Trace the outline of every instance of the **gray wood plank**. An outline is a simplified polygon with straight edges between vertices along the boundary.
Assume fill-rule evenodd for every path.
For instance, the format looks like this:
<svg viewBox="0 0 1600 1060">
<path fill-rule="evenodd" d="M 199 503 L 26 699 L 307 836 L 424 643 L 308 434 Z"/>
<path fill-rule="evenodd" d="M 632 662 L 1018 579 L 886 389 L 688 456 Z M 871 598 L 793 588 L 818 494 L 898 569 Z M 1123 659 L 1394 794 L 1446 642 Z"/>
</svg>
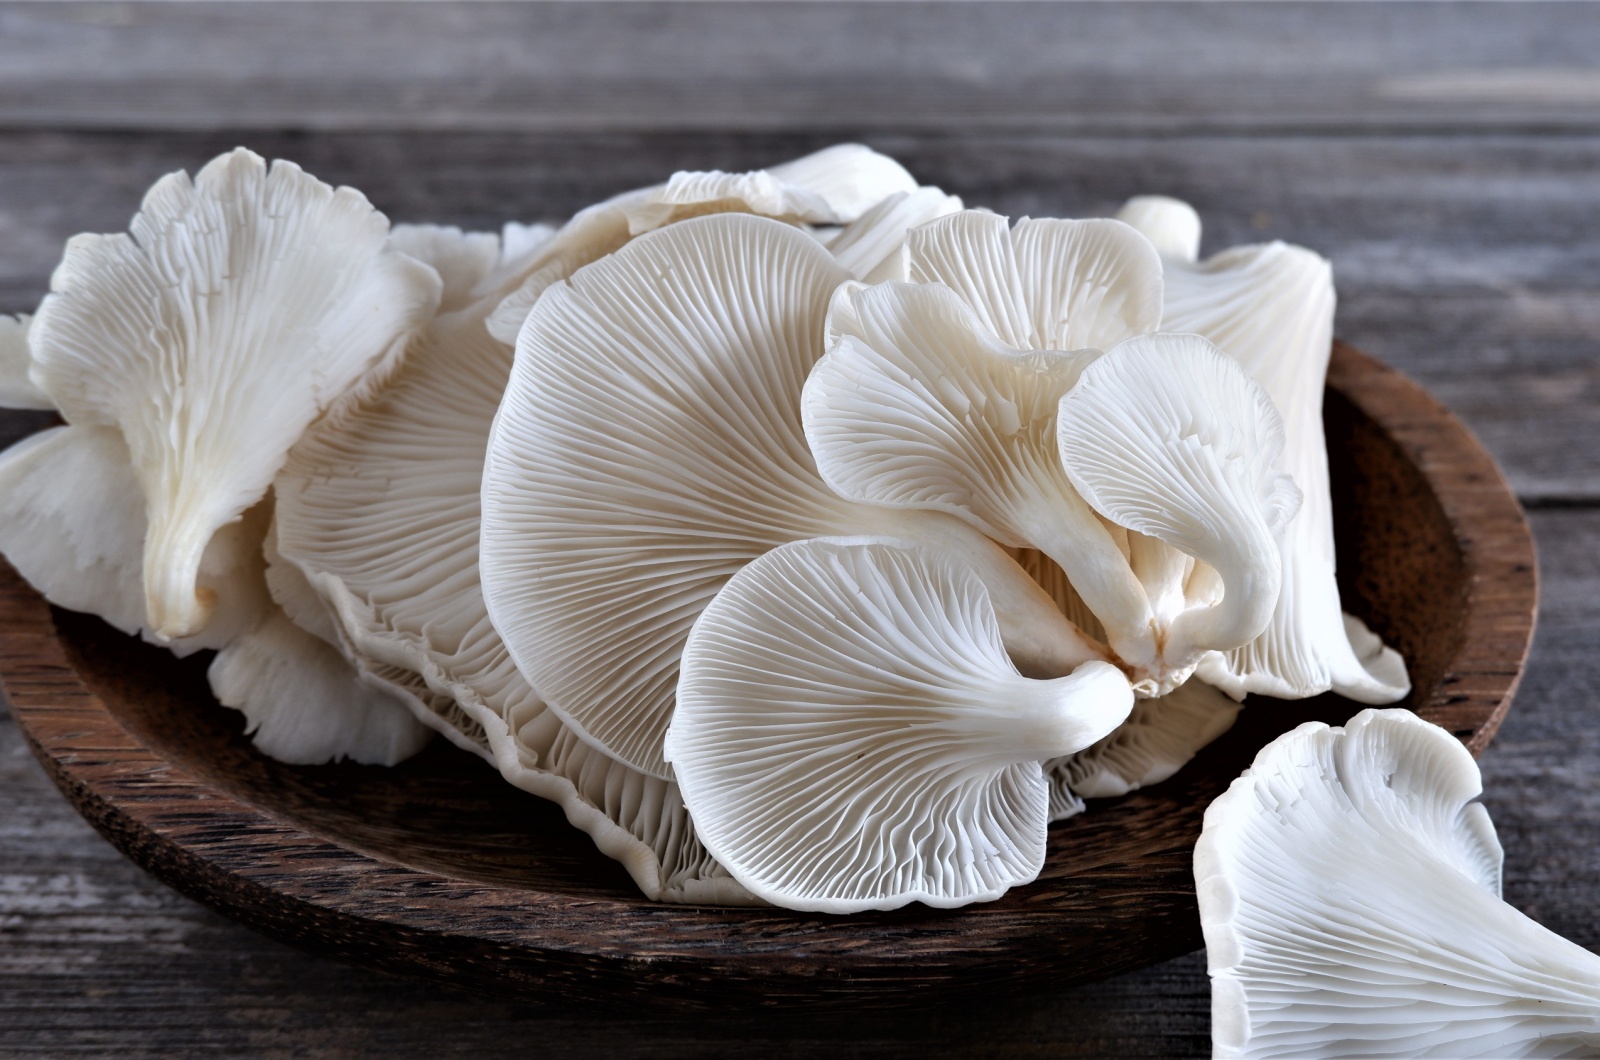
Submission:
<svg viewBox="0 0 1600 1060">
<path fill-rule="evenodd" d="M 398 129 L 523 131 L 558 129 L 794 129 L 849 125 L 885 130 L 1021 128 L 1122 133 L 1368 127 L 1595 129 L 1600 117 L 1600 12 L 1585 4 L 1175 4 L 911 3 L 509 4 L 9 3 L 0 8 L 0 124 L 18 127 Z"/>
<path fill-rule="evenodd" d="M 504 1003 L 407 983 L 310 957 L 253 935 L 171 892 L 128 863 L 78 819 L 31 759 L 9 715 L 0 714 L 0 788 L 9 796 L 0 827 L 0 1056 L 41 1057 L 357 1056 L 427 1057 L 529 1055 L 560 1057 L 834 1056 L 1201 1056 L 1209 1054 L 1209 993 L 1201 954 L 1113 980 L 1052 995 L 1011 999 L 976 1012 L 951 1005 L 925 1011 L 824 1016 L 734 1012 L 686 1026 L 665 1013 L 625 1009 L 602 1013 Z M 1545 589 L 1539 636 L 1518 701 L 1482 763 L 1488 804 L 1506 849 L 1506 897 L 1537 919 L 1594 951 L 1600 947 L 1600 669 L 1592 648 L 1600 620 L 1600 510 L 1535 513 Z"/>
<path fill-rule="evenodd" d="M 1005 213 L 1069 216 L 1110 212 L 1128 195 L 1155 190 L 1191 199 L 1208 219 L 1208 248 L 1279 237 L 1304 244 L 1332 258 L 1341 292 L 1340 335 L 1412 374 L 1466 418 L 1501 461 L 1520 496 L 1533 504 L 1600 498 L 1600 301 L 1600 136 L 1111 137 L 1002 134 L 976 136 L 876 135 L 845 129 L 894 154 L 923 179 Z M 268 155 L 293 158 L 327 180 L 357 185 L 397 220 L 447 222 L 493 229 L 506 219 L 556 219 L 621 188 L 655 182 L 677 168 L 749 168 L 830 143 L 819 134 L 539 134 L 509 138 L 482 134 L 164 134 L 0 132 L 0 310 L 27 310 L 37 303 L 68 235 L 124 228 L 147 184 L 171 168 L 194 167 L 241 139 Z"/>
</svg>

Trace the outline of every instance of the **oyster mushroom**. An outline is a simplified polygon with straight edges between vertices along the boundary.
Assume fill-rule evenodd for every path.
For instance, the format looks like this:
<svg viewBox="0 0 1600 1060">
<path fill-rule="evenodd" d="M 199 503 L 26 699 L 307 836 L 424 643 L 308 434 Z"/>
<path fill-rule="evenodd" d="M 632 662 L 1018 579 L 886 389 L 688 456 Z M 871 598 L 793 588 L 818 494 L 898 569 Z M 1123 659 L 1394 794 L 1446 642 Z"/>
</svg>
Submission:
<svg viewBox="0 0 1600 1060">
<path fill-rule="evenodd" d="M 260 500 L 288 449 L 315 418 L 336 413 L 393 370 L 408 334 L 431 318 L 441 283 L 432 269 L 387 247 L 388 221 L 352 188 L 337 191 L 281 160 L 269 171 L 262 158 L 241 149 L 213 160 L 192 180 L 183 172 L 167 176 L 150 189 L 127 234 L 72 238 L 32 327 L 33 379 L 54 399 L 69 424 L 118 428 L 127 443 L 149 516 L 142 567 L 148 626 L 161 638 L 189 637 L 204 629 L 219 601 L 196 580 L 201 559 L 215 531 Z"/>
<path fill-rule="evenodd" d="M 857 144 L 842 144 L 763 170 L 739 173 L 685 171 L 674 174 L 665 184 L 629 191 L 577 213 L 529 263 L 519 287 L 509 293 L 488 318 L 489 331 L 506 344 L 514 344 L 527 315 L 544 290 L 639 235 L 688 218 L 714 213 L 737 212 L 758 214 L 801 225 L 842 225 L 851 223 L 888 198 L 918 192 L 916 181 L 894 160 Z M 941 206 L 926 195 L 902 204 L 896 217 L 874 217 L 874 230 L 892 229 L 895 219 L 934 216 Z M 867 268 L 878 238 L 856 248 L 853 260 Z"/>
<path fill-rule="evenodd" d="M 1061 464 L 1055 437 L 1058 403 L 1096 352 L 1016 351 L 997 343 L 959 296 L 941 285 L 886 284 L 842 288 L 829 315 L 828 329 L 839 338 L 813 370 L 801 396 L 804 430 L 822 478 L 844 498 L 889 509 L 938 511 L 959 518 L 1008 547 L 1036 547 L 1055 559 L 1109 635 L 1111 647 L 1135 666 L 1153 660 L 1154 648 L 1144 652 L 1135 641 L 1149 638 L 1150 619 L 1143 590 L 1117 541 L 1073 488 Z"/>
<path fill-rule="evenodd" d="M 1221 581 L 1221 599 L 1176 610 L 1165 624 L 1163 656 L 1179 665 L 1212 651 L 1249 643 L 1268 625 L 1278 599 L 1281 575 L 1280 540 L 1301 499 L 1294 483 L 1278 469 L 1283 447 L 1283 427 L 1271 400 L 1236 364 L 1200 337 L 1165 333 L 1126 340 L 1084 369 L 1074 388 L 1061 399 L 1057 437 L 1062 465 L 1077 492 L 1107 521 L 1158 541 L 1202 563 Z"/>
<path fill-rule="evenodd" d="M 1341 614 L 1335 570 L 1332 511 L 1322 413 L 1324 382 L 1331 350 L 1335 296 L 1329 263 L 1311 251 L 1279 242 L 1238 247 L 1199 262 L 1200 218 L 1187 203 L 1148 195 L 1131 200 L 1117 215 L 1149 236 L 1165 257 L 1164 328 L 1201 334 L 1239 362 L 1272 399 L 1284 419 L 1286 437 L 1284 467 L 1305 495 L 1302 510 L 1285 532 L 1282 592 L 1270 626 L 1257 640 L 1202 663 L 1201 674 L 1239 698 L 1250 692 L 1286 698 L 1306 697 L 1330 690 L 1362 703 L 1388 703 L 1402 698 L 1411 689 L 1403 659 L 1352 616 Z"/>
<path fill-rule="evenodd" d="M 1074 346 L 1117 343 L 1111 363 L 1121 363 L 1159 340 L 1140 332 L 1155 325 L 1161 269 L 1148 242 L 1118 222 L 1021 222 L 1013 233 L 1002 218 L 968 211 L 915 231 L 908 244 L 913 273 L 939 282 L 844 286 L 833 301 L 827 326 L 834 343 L 805 386 L 804 426 L 821 474 L 836 491 L 865 503 L 948 512 L 1008 546 L 1037 548 L 1061 566 L 1075 595 L 1095 618 L 1116 654 L 1133 669 L 1141 695 L 1158 695 L 1184 681 L 1206 651 L 1236 646 L 1256 635 L 1260 627 L 1211 625 L 1201 637 L 1184 636 L 1201 617 L 1272 608 L 1277 590 L 1275 545 L 1268 570 L 1234 564 L 1227 602 L 1216 605 L 1220 585 L 1207 562 L 1230 549 L 1235 527 L 1208 525 L 1215 535 L 1172 539 L 1143 513 L 1097 504 L 1058 436 L 1075 438 L 1092 420 L 1098 457 L 1132 460 L 1134 476 L 1153 453 L 1135 451 L 1161 409 L 1183 420 L 1177 429 L 1218 416 L 1246 415 L 1268 441 L 1276 414 L 1262 396 L 1212 411 L 1211 402 L 1240 388 L 1215 392 L 1192 389 L 1204 377 L 1181 365 L 1208 356 L 1203 339 L 1160 337 L 1160 357 L 1174 364 L 1143 379 L 1144 393 L 1124 396 L 1139 427 L 1111 415 L 1081 416 L 1072 392 L 1099 350 Z M 1197 488 L 1208 503 L 1219 499 L 1189 479 L 1205 470 L 1169 453 L 1158 458 L 1163 498 L 1192 507 Z M 1253 519 L 1255 512 L 1229 501 L 1222 515 Z"/>
<path fill-rule="evenodd" d="M 32 361 L 28 341 L 31 318 L 26 315 L 14 316 L 0 315 L 0 408 L 55 411 L 55 403 L 29 378 Z"/>
<path fill-rule="evenodd" d="M 948 285 L 982 318 L 990 337 L 1015 349 L 1070 351 L 1086 348 L 1105 349 L 1126 338 L 1153 332 L 1161 318 L 1161 264 L 1151 245 L 1127 227 L 1102 221 L 1023 220 L 1011 229 L 1004 218 L 974 210 L 929 226 L 908 238 L 905 253 L 910 281 Z M 1202 607 L 1207 601 L 1203 593 L 1188 592 L 1182 580 L 1194 573 L 1162 543 L 1111 524 L 1104 528 L 1153 603 L 1178 600 Z M 1115 563 L 1102 537 L 1082 521 L 1081 506 L 1074 505 L 1083 535 L 1078 547 L 1091 553 L 1076 569 L 1079 579 L 1096 586 L 1096 605 L 1114 613 L 1132 608 L 1143 622 L 1143 608 L 1123 576 L 1092 568 Z M 1143 694 L 1158 694 L 1182 681 L 1186 665 L 1137 683 Z M 1064 587 L 1069 616 L 1090 611 L 1069 580 Z M 1133 656 L 1149 656 L 1149 646 L 1128 645 L 1129 627 L 1122 626 L 1116 635 Z M 1106 591 L 1117 587 L 1132 594 L 1119 601 Z M 1082 626 L 1087 631 L 1101 627 L 1098 618 Z"/>
<path fill-rule="evenodd" d="M 904 245 L 905 273 L 915 284 L 845 285 L 834 298 L 828 317 L 829 352 L 808 380 L 803 405 L 807 436 L 822 475 L 837 492 L 862 502 L 956 514 L 1008 547 L 1038 547 L 1065 568 L 1074 595 L 1104 630 L 1113 650 L 1137 671 L 1140 694 L 1155 695 L 1183 679 L 1160 666 L 1146 591 L 1130 561 L 1125 532 L 1105 525 L 1073 489 L 1061 467 L 1054 437 L 1058 401 L 1099 349 L 1157 328 L 1160 308 L 1160 263 L 1152 247 L 1131 228 L 1113 221 L 1021 221 L 1013 231 L 1004 217 L 968 210 L 913 230 Z"/>
<path fill-rule="evenodd" d="M 491 435 L 483 482 L 482 578 L 490 614 L 518 667 L 555 711 L 590 742 L 646 773 L 669 777 L 659 746 L 671 714 L 679 657 L 691 623 L 723 583 L 748 561 L 787 541 L 839 533 L 881 533 L 949 550 L 978 572 L 990 591 L 1008 647 L 1032 673 L 1060 674 L 1101 653 L 1072 627 L 1038 586 L 992 542 L 955 518 L 936 512 L 903 512 L 847 501 L 828 489 L 815 470 L 800 423 L 800 389 L 822 350 L 823 318 L 831 293 L 848 275 L 804 232 L 768 219 L 727 213 L 681 222 L 642 237 L 544 293 L 519 338 L 516 361 Z"/>
<path fill-rule="evenodd" d="M 1043 863 L 1050 796 L 1039 760 L 1086 748 L 1125 719 L 1134 699 L 1124 676 L 1107 662 L 1087 662 L 1070 675 L 1040 682 L 1021 676 L 1007 657 L 983 582 L 948 556 L 888 539 L 801 540 L 771 551 L 736 574 L 699 616 L 684 651 L 678 703 L 665 748 L 707 848 L 755 895 L 787 908 L 834 913 L 897 908 L 915 900 L 942 908 L 989 900 L 1036 877 Z"/>
<path fill-rule="evenodd" d="M 968 209 L 923 226 L 909 236 L 907 247 L 911 283 L 949 286 L 976 315 L 991 338 L 1012 349 L 1069 351 L 1107 348 L 1127 338 L 1155 331 L 1161 320 L 1161 262 L 1153 247 L 1138 232 L 1121 222 L 1104 220 L 1022 219 L 1013 228 L 1004 216 Z"/>
<path fill-rule="evenodd" d="M 1208 810 L 1193 862 L 1212 985 L 1213 1045 L 1217 1057 L 1340 1056 L 1550 1057 L 1592 1055 L 1600 1048 L 1600 958 L 1538 925 L 1499 898 L 1502 852 L 1487 811 L 1473 800 L 1482 792 L 1478 767 L 1459 740 L 1407 711 L 1367 709 L 1341 728 L 1310 722 L 1275 740 Z"/>
<path fill-rule="evenodd" d="M 365 681 L 332 646 L 294 624 L 280 608 L 266 609 L 259 625 L 225 645 L 207 670 L 208 683 L 219 702 L 246 715 L 246 733 L 265 754 L 291 764 L 320 764 L 346 758 L 365 764 L 394 765 L 419 752 L 433 734 L 431 730 L 417 723 L 391 689 Z"/>
<path fill-rule="evenodd" d="M 488 618 L 478 572 L 479 494 L 488 431 L 511 368 L 511 352 L 484 330 L 485 304 L 474 308 L 441 317 L 414 345 L 398 375 L 373 401 L 339 421 L 316 429 L 294 449 L 275 482 L 277 521 L 269 574 L 275 595 L 292 615 L 322 612 L 320 633 L 373 673 L 412 672 L 432 695 L 412 698 L 423 721 L 493 764 L 517 787 L 558 803 L 603 852 L 621 862 L 650 899 L 734 904 L 752 901 L 701 846 L 675 784 L 634 771 L 577 739 L 546 707 L 521 675 Z"/>
</svg>

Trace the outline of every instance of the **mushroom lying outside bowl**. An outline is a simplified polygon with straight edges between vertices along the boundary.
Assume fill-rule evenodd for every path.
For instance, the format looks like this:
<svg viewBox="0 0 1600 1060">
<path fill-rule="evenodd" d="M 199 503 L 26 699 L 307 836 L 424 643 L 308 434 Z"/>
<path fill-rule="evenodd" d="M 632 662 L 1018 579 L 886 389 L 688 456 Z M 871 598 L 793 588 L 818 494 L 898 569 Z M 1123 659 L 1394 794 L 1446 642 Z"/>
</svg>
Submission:
<svg viewBox="0 0 1600 1060">
<path fill-rule="evenodd" d="M 1175 776 L 1050 826 L 1045 866 L 1037 881 L 987 903 L 949 911 L 917 905 L 844 917 L 758 907 L 720 908 L 653 903 L 550 803 L 516 790 L 465 751 L 440 741 L 398 767 L 285 765 L 261 754 L 244 735 L 242 715 L 217 706 L 206 686 L 207 653 L 180 660 L 88 616 L 54 609 L 6 567 L 0 569 L 0 682 L 32 747 L 60 787 L 91 822 L 132 859 L 175 888 L 270 936 L 356 964 L 501 994 L 594 1000 L 616 995 L 711 1007 L 739 1000 L 772 1005 L 842 1002 L 892 1006 L 956 990 L 1056 988 L 1154 963 L 1202 946 L 1190 860 L 1205 810 L 1270 739 L 1310 719 L 1342 724 L 1360 707 L 1335 695 L 1245 707 L 1235 725 Z M 1521 511 L 1492 461 L 1461 424 L 1415 384 L 1350 347 L 1336 343 L 1324 405 L 1343 605 L 1404 656 L 1414 690 L 1402 703 L 1482 752 L 1511 704 L 1532 634 L 1536 596 L 1534 553 Z"/>
</svg>

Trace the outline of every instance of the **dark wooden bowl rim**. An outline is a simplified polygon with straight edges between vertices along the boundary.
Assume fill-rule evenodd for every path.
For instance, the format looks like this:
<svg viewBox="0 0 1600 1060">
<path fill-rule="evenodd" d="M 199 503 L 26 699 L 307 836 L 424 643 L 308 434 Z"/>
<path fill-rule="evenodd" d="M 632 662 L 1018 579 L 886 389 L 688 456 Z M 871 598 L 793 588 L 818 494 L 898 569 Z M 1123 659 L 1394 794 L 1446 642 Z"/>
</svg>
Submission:
<svg viewBox="0 0 1600 1060">
<path fill-rule="evenodd" d="M 176 754 L 160 734 L 127 722 L 115 681 L 87 671 L 110 667 L 82 645 L 106 645 L 82 617 L 53 610 L 6 568 L 0 580 L 0 681 L 37 756 L 81 813 L 128 856 L 176 889 L 274 937 L 362 965 L 500 994 L 598 1000 L 617 998 L 714 1007 L 722 1004 L 910 1003 L 934 994 L 999 986 L 1056 987 L 1153 963 L 1201 946 L 1189 862 L 1204 808 L 1267 739 L 1310 717 L 1340 723 L 1360 708 L 1336 697 L 1247 708 L 1234 730 L 1168 783 L 1107 804 L 1053 829 L 1050 858 L 1039 881 L 994 902 L 957 911 L 923 909 L 844 918 L 761 910 L 661 906 L 638 897 L 599 854 L 572 854 L 608 882 L 600 888 L 531 885 L 462 857 L 406 855 L 407 808 L 369 842 L 331 833 L 318 802 L 336 784 L 378 783 L 363 767 L 322 767 L 324 773 L 256 763 L 232 713 L 201 706 L 211 725 L 233 731 L 204 753 L 288 778 L 319 777 L 299 807 L 238 787 L 225 771 Z M 1537 591 L 1533 547 L 1521 510 L 1493 462 L 1459 421 L 1412 382 L 1348 346 L 1337 345 L 1329 377 L 1331 411 L 1377 425 L 1362 444 L 1391 445 L 1425 480 L 1454 545 L 1429 544 L 1431 569 L 1446 571 L 1460 597 L 1438 611 L 1450 629 L 1417 632 L 1418 644 L 1443 644 L 1438 660 L 1407 656 L 1419 683 L 1410 705 L 1482 752 L 1512 701 L 1532 636 Z M 441 771 L 436 785 L 501 783 L 457 751 L 428 751 L 415 776 Z M 507 805 L 541 827 L 555 827 L 544 803 L 511 791 Z M 1341 580 L 1348 600 L 1366 593 L 1358 575 L 1341 539 Z"/>
</svg>

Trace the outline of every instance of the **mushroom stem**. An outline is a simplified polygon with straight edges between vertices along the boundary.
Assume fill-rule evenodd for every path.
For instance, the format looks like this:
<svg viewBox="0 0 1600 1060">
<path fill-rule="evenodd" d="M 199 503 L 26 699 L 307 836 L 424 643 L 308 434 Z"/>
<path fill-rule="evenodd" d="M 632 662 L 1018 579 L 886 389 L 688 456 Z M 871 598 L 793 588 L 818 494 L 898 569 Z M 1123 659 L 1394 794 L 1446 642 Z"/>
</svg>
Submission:
<svg viewBox="0 0 1600 1060">
<path fill-rule="evenodd" d="M 1227 650 L 1252 641 L 1268 627 L 1277 604 L 1282 584 L 1282 564 L 1277 542 L 1263 524 L 1236 527 L 1237 539 L 1219 539 L 1215 553 L 1197 557 L 1216 569 L 1223 583 L 1223 598 L 1208 607 L 1189 609 L 1179 614 L 1172 623 L 1168 638 L 1168 656 L 1176 661 L 1181 658 L 1196 660 L 1207 650 Z"/>
<path fill-rule="evenodd" d="M 206 531 L 212 523 L 186 518 L 171 518 L 162 513 L 153 513 L 145 542 L 143 571 L 148 626 L 162 641 L 193 636 L 201 631 L 209 621 L 217 603 L 215 591 L 197 585 L 200 563 L 212 535 Z"/>
<path fill-rule="evenodd" d="M 1165 670 L 1155 632 L 1155 621 L 1148 595 L 1131 569 L 1125 555 L 1090 506 L 1068 485 L 1061 491 L 1058 504 L 1028 504 L 1019 506 L 1017 521 L 1025 539 L 1058 564 L 1081 599 L 1104 626 L 1112 651 L 1137 674 L 1161 682 Z"/>
<path fill-rule="evenodd" d="M 1060 611 L 1054 600 L 1003 549 L 956 518 L 939 513 L 919 511 L 911 518 L 891 518 L 878 532 L 912 540 L 954 556 L 976 574 L 988 590 L 1004 646 L 1016 665 L 1029 677 L 1055 678 L 1071 674 L 1086 662 L 1108 660 L 1108 648 L 1086 635 Z M 865 512 L 898 516 L 896 510 L 864 508 Z"/>
<path fill-rule="evenodd" d="M 1201 221 L 1193 207 L 1183 201 L 1159 195 L 1145 195 L 1131 198 L 1117 214 L 1117 218 L 1129 224 L 1147 237 L 1163 257 L 1177 262 L 1192 263 L 1197 260 L 1201 239 Z"/>
<path fill-rule="evenodd" d="M 1126 678 L 1116 667 L 1103 661 L 1086 662 L 1069 675 L 1045 681 L 1017 677 L 999 689 L 983 689 L 981 706 L 961 718 L 988 752 L 986 765 L 1023 763 L 1073 754 L 1095 744 L 1128 718 L 1135 698 Z"/>
</svg>

